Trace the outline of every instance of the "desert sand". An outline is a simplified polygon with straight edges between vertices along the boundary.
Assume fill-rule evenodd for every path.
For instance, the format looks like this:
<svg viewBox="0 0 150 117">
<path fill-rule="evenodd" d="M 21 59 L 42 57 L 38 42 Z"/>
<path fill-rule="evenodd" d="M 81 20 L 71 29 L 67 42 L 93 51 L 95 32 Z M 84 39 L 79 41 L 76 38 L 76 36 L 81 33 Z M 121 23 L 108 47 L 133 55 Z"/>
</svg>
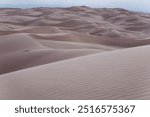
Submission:
<svg viewBox="0 0 150 117">
<path fill-rule="evenodd" d="M 0 11 L 0 99 L 150 99 L 150 53 L 149 55 L 150 47 L 150 14 L 147 13 L 135 12 L 119 8 L 91 8 L 84 6 L 79 7 L 61 8 L 32 8 L 28 9 L 10 8 L 1 8 Z"/>
</svg>

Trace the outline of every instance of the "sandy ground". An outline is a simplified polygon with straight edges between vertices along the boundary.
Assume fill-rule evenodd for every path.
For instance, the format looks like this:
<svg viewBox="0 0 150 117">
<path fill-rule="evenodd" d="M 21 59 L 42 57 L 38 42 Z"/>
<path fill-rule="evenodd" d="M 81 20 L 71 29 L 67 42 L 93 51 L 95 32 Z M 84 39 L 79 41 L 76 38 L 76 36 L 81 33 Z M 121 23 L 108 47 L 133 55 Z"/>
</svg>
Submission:
<svg viewBox="0 0 150 117">
<path fill-rule="evenodd" d="M 61 8 L 42 8 L 22 9 L 0 8 L 0 99 L 150 99 L 150 86 L 149 88 L 150 80 L 150 53 L 149 55 L 150 47 L 150 14 L 129 11 L 124 9 L 116 8 L 112 9 L 100 8 L 91 8 L 84 6 L 79 7 Z"/>
</svg>

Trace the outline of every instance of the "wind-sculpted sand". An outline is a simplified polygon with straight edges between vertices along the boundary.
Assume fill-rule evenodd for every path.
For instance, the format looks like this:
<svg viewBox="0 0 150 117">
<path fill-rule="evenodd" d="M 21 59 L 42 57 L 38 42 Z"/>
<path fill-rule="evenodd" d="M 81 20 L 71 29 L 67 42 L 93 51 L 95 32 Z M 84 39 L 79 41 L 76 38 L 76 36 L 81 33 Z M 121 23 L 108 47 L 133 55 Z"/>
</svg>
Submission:
<svg viewBox="0 0 150 117">
<path fill-rule="evenodd" d="M 118 8 L 111 9 L 101 8 L 91 8 L 84 6 L 79 7 L 61 8 L 33 8 L 29 9 L 7 8 L 0 9 L 0 86 L 0 99 L 150 99 L 150 53 L 149 55 L 150 47 L 150 14 L 130 11 Z"/>
</svg>

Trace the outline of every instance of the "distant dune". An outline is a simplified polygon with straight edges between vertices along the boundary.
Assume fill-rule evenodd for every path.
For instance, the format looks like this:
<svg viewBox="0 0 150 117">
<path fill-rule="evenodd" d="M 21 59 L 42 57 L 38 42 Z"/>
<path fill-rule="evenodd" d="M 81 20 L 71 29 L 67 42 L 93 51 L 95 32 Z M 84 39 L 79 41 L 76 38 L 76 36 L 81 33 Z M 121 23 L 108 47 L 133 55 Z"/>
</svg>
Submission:
<svg viewBox="0 0 150 117">
<path fill-rule="evenodd" d="M 132 12 L 124 9 L 116 8 L 111 9 L 103 8 L 91 8 L 84 6 L 79 7 L 61 8 L 34 8 L 28 9 L 10 8 L 1 8 L 0 11 L 0 84 L 0 99 L 150 99 L 150 89 L 149 85 L 150 77 L 150 65 L 149 61 L 150 57 L 149 50 L 150 52 L 150 14 L 137 12 Z"/>
</svg>

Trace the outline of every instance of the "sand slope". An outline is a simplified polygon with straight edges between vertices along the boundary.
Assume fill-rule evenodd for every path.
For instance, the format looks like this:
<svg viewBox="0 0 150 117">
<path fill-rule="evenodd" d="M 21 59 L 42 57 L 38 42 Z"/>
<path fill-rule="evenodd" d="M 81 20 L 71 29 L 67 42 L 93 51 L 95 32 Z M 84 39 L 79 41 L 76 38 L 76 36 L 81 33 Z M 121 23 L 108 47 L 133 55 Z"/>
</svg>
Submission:
<svg viewBox="0 0 150 117">
<path fill-rule="evenodd" d="M 55 49 L 48 47 L 44 46 L 33 39 L 29 36 L 25 34 L 17 34 L 12 35 L 2 36 L 0 38 L 0 55 L 1 53 L 0 60 L 0 72 L 1 74 L 22 69 L 39 65 L 53 62 L 65 59 L 73 58 L 76 57 L 85 55 L 101 52 L 103 51 L 99 49 L 94 48 L 96 49 L 70 49 L 72 50 L 66 49 Z M 62 45 L 63 47 L 63 44 Z"/>
<path fill-rule="evenodd" d="M 60 8 L 33 8 L 29 9 L 7 8 L 1 8 L 0 11 L 0 99 L 150 99 L 149 90 L 149 80 L 150 76 L 149 72 L 150 68 L 149 58 L 150 30 L 150 14 L 146 13 L 134 12 L 118 8 L 109 9 L 103 8 L 91 8 L 84 6 L 78 6 L 80 7 Z"/>
<path fill-rule="evenodd" d="M 150 99 L 150 85 L 149 87 L 150 79 L 150 61 L 149 63 L 150 56 L 149 52 L 150 50 L 150 46 L 142 46 L 144 47 L 139 47 L 131 49 L 128 49 L 111 52 L 100 54 L 89 55 L 84 57 L 80 57 L 72 59 L 54 63 L 40 66 L 15 72 L 0 76 L 0 99 Z"/>
</svg>

